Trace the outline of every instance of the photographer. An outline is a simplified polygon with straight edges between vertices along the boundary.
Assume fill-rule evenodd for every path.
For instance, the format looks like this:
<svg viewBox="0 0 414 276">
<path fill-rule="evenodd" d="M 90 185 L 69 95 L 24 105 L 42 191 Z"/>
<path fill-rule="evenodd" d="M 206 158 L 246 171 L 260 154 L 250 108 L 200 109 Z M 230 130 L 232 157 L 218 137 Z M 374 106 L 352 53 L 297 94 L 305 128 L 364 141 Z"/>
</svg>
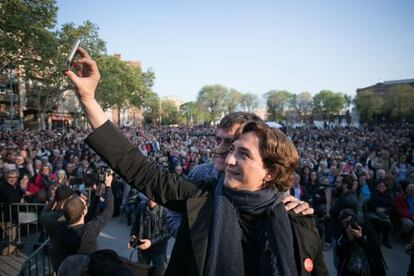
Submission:
<svg viewBox="0 0 414 276">
<path fill-rule="evenodd" d="M 387 188 L 383 181 L 382 181 L 377 184 L 376 190 L 373 191 L 370 201 L 368 203 L 368 210 L 370 211 L 367 215 L 367 219 L 373 226 L 378 235 L 382 234 L 382 242 L 384 246 L 391 249 L 392 247 L 390 242 L 389 237 L 391 230 L 392 225 L 391 224 L 390 215 L 392 211 L 392 199 L 390 194 L 388 193 Z"/>
<path fill-rule="evenodd" d="M 67 256 L 79 253 L 84 254 L 88 254 L 96 251 L 96 240 L 100 232 L 112 217 L 113 209 L 113 197 L 111 189 L 111 186 L 113 178 L 112 174 L 107 174 L 105 177 L 105 187 L 106 193 L 105 206 L 101 214 L 93 218 L 89 222 L 85 223 L 85 217 L 88 212 L 87 203 L 83 195 L 79 196 L 75 195 L 68 199 L 63 209 L 63 213 L 66 220 L 67 224 L 60 229 L 58 233 L 59 250 L 63 257 L 68 257 Z"/>
<path fill-rule="evenodd" d="M 386 265 L 381 250 L 376 233 L 367 225 L 360 225 L 357 220 L 355 212 L 351 209 L 343 209 L 340 213 L 339 218 L 342 228 L 342 232 L 337 242 L 336 251 L 339 257 L 339 264 L 338 275 L 386 275 Z"/>
<path fill-rule="evenodd" d="M 60 186 L 56 191 L 54 197 L 42 212 L 39 219 L 39 223 L 45 228 L 47 232 L 50 237 L 51 244 L 50 249 L 50 253 L 52 264 L 54 271 L 57 271 L 59 263 L 65 258 L 60 254 L 59 246 L 57 238 L 59 229 L 61 228 L 61 226 L 66 224 L 66 220 L 63 214 L 63 208 L 66 202 L 73 194 L 72 190 L 67 186 Z"/>
<path fill-rule="evenodd" d="M 167 251 L 168 241 L 174 232 L 168 227 L 167 222 L 168 210 L 149 199 L 148 201 L 144 201 L 139 205 L 136 216 L 136 220 L 131 231 L 131 238 L 128 244 L 128 248 L 138 248 L 138 263 L 147 265 L 151 264 L 161 271 L 165 270 L 167 263 Z"/>
</svg>

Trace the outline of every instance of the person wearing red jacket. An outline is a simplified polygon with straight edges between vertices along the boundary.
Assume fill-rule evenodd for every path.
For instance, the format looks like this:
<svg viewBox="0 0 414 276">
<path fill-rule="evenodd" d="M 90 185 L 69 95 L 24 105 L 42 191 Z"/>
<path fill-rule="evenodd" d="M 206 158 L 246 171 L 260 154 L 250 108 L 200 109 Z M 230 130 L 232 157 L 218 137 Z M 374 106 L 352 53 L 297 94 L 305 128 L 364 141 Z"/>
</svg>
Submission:
<svg viewBox="0 0 414 276">
<path fill-rule="evenodd" d="M 50 173 L 50 168 L 47 164 L 42 167 L 41 173 L 35 176 L 34 181 L 33 183 L 29 184 L 28 190 L 33 196 L 38 193 L 38 192 L 47 188 L 51 182 L 56 181 L 57 179 L 56 175 L 52 173 Z"/>
<path fill-rule="evenodd" d="M 409 184 L 406 188 L 406 193 L 396 196 L 394 203 L 395 203 L 395 208 L 397 216 L 400 218 L 401 226 L 401 232 L 404 234 L 408 234 L 413 230 L 414 226 L 414 184 Z"/>
</svg>

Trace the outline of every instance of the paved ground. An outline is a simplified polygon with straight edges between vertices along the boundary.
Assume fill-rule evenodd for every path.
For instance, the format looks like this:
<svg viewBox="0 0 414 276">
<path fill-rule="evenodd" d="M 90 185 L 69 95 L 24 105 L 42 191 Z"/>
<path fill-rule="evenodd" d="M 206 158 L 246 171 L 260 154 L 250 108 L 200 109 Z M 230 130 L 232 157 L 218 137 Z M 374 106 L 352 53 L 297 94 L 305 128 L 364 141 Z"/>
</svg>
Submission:
<svg viewBox="0 0 414 276">
<path fill-rule="evenodd" d="M 114 250 L 123 257 L 129 258 L 132 251 L 127 249 L 127 243 L 129 238 L 130 228 L 126 224 L 126 220 L 121 218 L 114 218 L 105 228 L 101 233 L 98 239 L 98 248 L 110 248 Z M 409 263 L 409 256 L 404 252 L 402 243 L 396 238 L 392 239 L 393 249 L 388 249 L 382 246 L 382 250 L 388 267 L 388 275 L 393 276 L 402 276 L 406 274 Z M 330 275 L 337 275 L 333 263 L 332 250 L 330 250 L 325 252 L 325 261 L 329 269 Z M 170 253 L 174 242 L 172 238 L 169 245 L 169 251 Z M 136 253 L 134 253 L 133 260 L 136 260 Z"/>
</svg>

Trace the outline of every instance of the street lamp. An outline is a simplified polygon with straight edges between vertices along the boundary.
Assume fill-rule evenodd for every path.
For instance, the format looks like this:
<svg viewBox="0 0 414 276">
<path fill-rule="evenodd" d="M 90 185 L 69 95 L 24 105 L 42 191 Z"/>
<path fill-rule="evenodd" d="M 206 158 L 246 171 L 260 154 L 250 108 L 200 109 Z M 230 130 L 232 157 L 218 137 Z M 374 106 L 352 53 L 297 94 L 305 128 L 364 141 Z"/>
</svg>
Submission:
<svg viewBox="0 0 414 276">
<path fill-rule="evenodd" d="M 9 68 L 9 72 L 8 77 L 10 89 L 9 93 L 10 101 L 10 118 L 11 122 L 10 123 L 12 128 L 13 122 L 14 111 L 13 102 L 13 95 L 14 97 L 13 89 L 13 85 L 12 68 L 10 64 Z"/>
<path fill-rule="evenodd" d="M 162 122 L 162 117 L 161 113 L 162 109 L 161 111 L 162 105 L 162 101 L 160 97 L 159 106 L 159 114 L 160 126 L 161 128 Z"/>
</svg>

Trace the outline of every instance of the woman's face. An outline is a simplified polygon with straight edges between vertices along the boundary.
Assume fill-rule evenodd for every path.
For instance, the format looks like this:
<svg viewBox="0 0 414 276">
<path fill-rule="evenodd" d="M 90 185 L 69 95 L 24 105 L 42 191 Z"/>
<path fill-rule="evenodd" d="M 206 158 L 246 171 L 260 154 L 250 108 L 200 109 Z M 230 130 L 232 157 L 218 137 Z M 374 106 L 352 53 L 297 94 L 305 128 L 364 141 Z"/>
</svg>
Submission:
<svg viewBox="0 0 414 276">
<path fill-rule="evenodd" d="M 255 191 L 261 188 L 264 181 L 268 181 L 272 179 L 272 177 L 268 169 L 265 168 L 259 149 L 259 139 L 254 132 L 249 132 L 244 134 L 243 134 L 234 142 L 230 152 L 225 160 L 225 174 L 224 185 L 233 189 Z"/>
<path fill-rule="evenodd" d="M 311 180 L 313 180 L 313 181 L 317 179 L 317 173 L 315 172 L 311 172 Z"/>
<path fill-rule="evenodd" d="M 20 188 L 25 191 L 27 190 L 29 179 L 27 175 L 24 175 L 20 181 Z"/>
</svg>

